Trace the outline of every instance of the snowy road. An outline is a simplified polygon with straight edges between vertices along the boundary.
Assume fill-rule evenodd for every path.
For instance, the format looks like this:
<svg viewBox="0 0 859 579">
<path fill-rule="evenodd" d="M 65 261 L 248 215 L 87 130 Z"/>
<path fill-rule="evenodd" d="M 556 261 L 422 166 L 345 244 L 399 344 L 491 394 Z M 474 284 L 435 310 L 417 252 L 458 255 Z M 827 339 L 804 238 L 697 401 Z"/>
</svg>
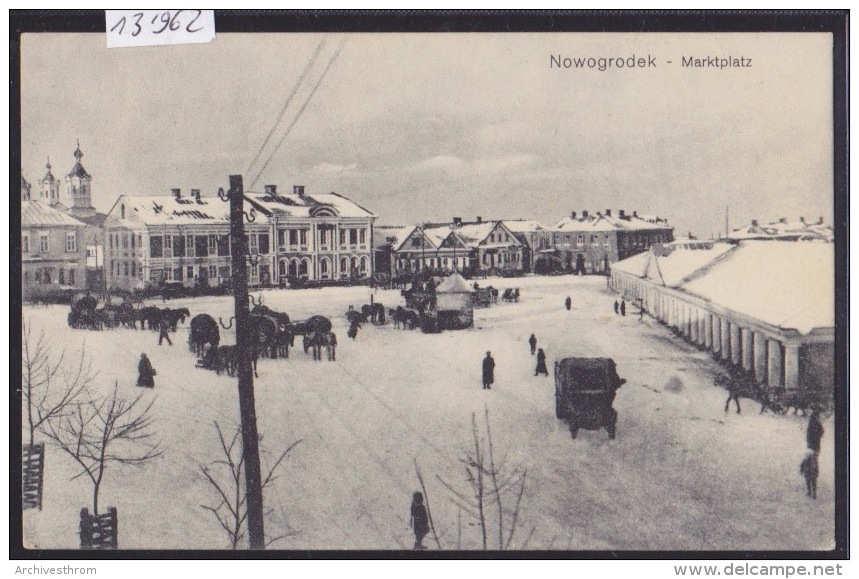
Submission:
<svg viewBox="0 0 859 579">
<path fill-rule="evenodd" d="M 459 531 L 457 510 L 437 476 L 466 493 L 461 457 L 471 444 L 471 414 L 489 412 L 495 450 L 510 465 L 529 472 L 515 547 L 533 530 L 528 549 L 726 549 L 753 550 L 828 549 L 834 546 L 833 444 L 831 419 L 825 422 L 818 501 L 807 500 L 797 467 L 804 453 L 805 418 L 759 414 L 757 405 L 744 399 L 743 414 L 724 414 L 725 393 L 711 384 L 717 367 L 707 355 L 686 345 L 653 320 L 615 316 L 604 278 L 533 278 L 480 282 L 522 289 L 522 301 L 475 311 L 475 330 L 430 335 L 367 325 L 354 341 L 346 339 L 345 310 L 370 301 L 367 287 L 264 292 L 266 305 L 300 319 L 316 313 L 332 317 L 339 340 L 336 362 L 315 362 L 297 348 L 288 360 L 260 360 L 256 392 L 259 428 L 269 460 L 300 438 L 265 497 L 268 536 L 290 534 L 272 546 L 284 549 L 410 549 L 413 539 L 407 523 L 412 492 L 419 488 L 413 464 L 417 459 L 426 481 L 433 518 L 444 548 L 478 548 L 478 530 L 464 513 Z M 219 459 L 214 420 L 225 430 L 236 428 L 238 400 L 234 379 L 195 368 L 195 357 L 187 350 L 187 324 L 174 335 L 174 346 L 157 346 L 157 333 L 122 329 L 94 333 L 66 327 L 67 306 L 24 309 L 24 319 L 47 331 L 56 346 L 72 351 L 84 344 L 99 370 L 98 388 L 106 390 L 117 380 L 123 393 L 135 396 L 136 364 L 141 352 L 147 352 L 158 372 L 154 392 L 157 435 L 166 453 L 142 468 L 114 467 L 107 473 L 100 504 L 119 507 L 121 548 L 227 548 L 227 541 L 211 514 L 199 506 L 214 501 L 198 466 Z M 554 379 L 533 376 L 535 362 L 525 342 L 533 331 L 550 362 L 568 355 L 613 357 L 627 382 L 614 401 L 619 414 L 617 440 L 608 440 L 605 431 L 581 431 L 576 441 L 554 414 Z M 47 454 L 44 511 L 24 513 L 26 543 L 43 548 L 76 548 L 77 511 L 92 500 L 84 480 L 68 481 L 75 473 L 72 461 L 50 447 Z M 173 301 L 196 313 L 230 316 L 232 299 L 224 297 Z M 496 359 L 496 383 L 491 391 L 481 390 L 480 361 L 488 349 Z M 402 302 L 397 291 L 378 291 L 374 299 L 390 307 Z M 222 343 L 234 343 L 233 331 L 223 331 Z M 562 308 L 567 294 L 574 300 L 571 313 Z"/>
</svg>

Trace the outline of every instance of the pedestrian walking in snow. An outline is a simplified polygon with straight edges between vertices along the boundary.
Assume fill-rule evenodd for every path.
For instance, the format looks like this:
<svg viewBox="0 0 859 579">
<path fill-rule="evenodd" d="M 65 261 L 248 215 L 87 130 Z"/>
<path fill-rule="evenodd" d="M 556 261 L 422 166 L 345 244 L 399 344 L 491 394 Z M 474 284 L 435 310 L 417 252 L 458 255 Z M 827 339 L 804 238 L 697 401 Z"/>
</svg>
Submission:
<svg viewBox="0 0 859 579">
<path fill-rule="evenodd" d="M 532 333 L 528 341 L 528 342 L 530 346 L 530 351 L 532 356 L 534 355 L 536 350 L 537 340 L 534 334 Z"/>
<path fill-rule="evenodd" d="M 169 335 L 170 327 L 170 323 L 164 316 L 159 323 L 159 337 L 158 346 L 162 345 L 162 340 L 166 339 L 169 345 L 173 345 Z"/>
<path fill-rule="evenodd" d="M 138 387 L 154 388 L 154 376 L 157 374 L 146 354 L 142 352 L 140 361 L 138 365 L 138 372 L 139 374 L 137 384 Z"/>
<path fill-rule="evenodd" d="M 820 420 L 818 410 L 813 410 L 809 418 L 806 435 L 807 441 L 807 448 L 819 454 L 821 446 L 821 441 L 824 431 L 824 429 Z"/>
<path fill-rule="evenodd" d="M 616 315 L 619 314 L 619 304 L 617 300 L 615 300 L 614 303 L 614 311 Z"/>
<path fill-rule="evenodd" d="M 546 365 L 546 357 L 544 352 L 542 348 L 537 352 L 537 364 L 534 375 L 536 376 L 541 373 L 548 377 L 548 371 Z"/>
<path fill-rule="evenodd" d="M 565 306 L 567 311 L 570 311 L 572 302 L 570 296 L 567 296 L 565 302 Z"/>
<path fill-rule="evenodd" d="M 486 356 L 483 360 L 482 369 L 483 389 L 491 389 L 491 386 L 494 382 L 494 373 L 495 361 L 491 356 L 491 352 L 487 351 Z"/>
<path fill-rule="evenodd" d="M 807 487 L 807 496 L 809 496 L 813 499 L 816 499 L 816 494 L 817 480 L 819 472 L 818 457 L 817 453 L 813 451 L 809 451 L 803 460 L 800 466 L 800 473 L 804 476 Z"/>
<path fill-rule="evenodd" d="M 427 548 L 422 543 L 424 537 L 429 533 L 430 529 L 428 516 L 426 508 L 423 502 L 423 496 L 421 492 L 415 492 L 413 495 L 413 501 L 411 505 L 410 521 L 415 537 L 414 550 L 424 550 Z"/>
<path fill-rule="evenodd" d="M 626 305 L 625 300 L 622 300 L 620 306 L 620 312 L 622 316 L 625 316 L 626 314 Z"/>
</svg>

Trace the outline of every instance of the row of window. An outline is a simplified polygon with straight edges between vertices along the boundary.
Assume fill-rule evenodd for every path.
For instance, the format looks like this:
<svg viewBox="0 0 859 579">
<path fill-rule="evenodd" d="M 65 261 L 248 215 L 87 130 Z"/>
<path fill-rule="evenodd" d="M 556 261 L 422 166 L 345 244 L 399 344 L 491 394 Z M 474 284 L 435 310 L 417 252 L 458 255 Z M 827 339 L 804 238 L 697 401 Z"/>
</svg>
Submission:
<svg viewBox="0 0 859 579">
<path fill-rule="evenodd" d="M 46 231 L 39 234 L 38 249 L 36 250 L 40 253 L 47 253 L 51 251 L 50 235 Z M 76 232 L 67 232 L 65 240 L 65 252 L 70 253 L 77 252 L 77 236 Z M 31 253 L 30 234 L 24 234 L 22 237 L 22 253 Z"/>
<path fill-rule="evenodd" d="M 56 276 L 54 268 L 40 268 L 32 271 L 32 276 L 30 271 L 24 271 L 24 284 L 49 285 L 53 283 L 55 278 L 57 284 L 74 286 L 76 283 L 76 269 L 66 269 L 60 268 L 56 270 Z"/>
<path fill-rule="evenodd" d="M 428 258 L 425 266 L 433 269 L 439 268 L 440 269 L 467 268 L 469 264 L 469 258 L 458 257 L 454 258 L 447 257 L 445 258 Z M 400 259 L 398 262 L 398 269 L 411 269 L 420 266 L 420 259 Z"/>
<path fill-rule="evenodd" d="M 640 246 L 649 245 L 655 243 L 662 243 L 663 239 L 662 234 L 656 234 L 652 236 L 645 234 L 637 234 L 633 236 L 627 235 L 618 236 L 620 245 L 623 249 L 630 246 Z M 591 245 L 599 245 L 601 240 L 605 247 L 610 247 L 611 243 L 611 235 L 605 235 L 600 239 L 600 235 L 590 235 L 589 240 Z M 571 245 L 572 235 L 568 234 L 562 237 L 556 234 L 553 241 L 556 245 L 562 240 L 565 245 Z M 584 246 L 586 235 L 579 233 L 576 237 L 576 242 L 577 246 Z"/>
</svg>

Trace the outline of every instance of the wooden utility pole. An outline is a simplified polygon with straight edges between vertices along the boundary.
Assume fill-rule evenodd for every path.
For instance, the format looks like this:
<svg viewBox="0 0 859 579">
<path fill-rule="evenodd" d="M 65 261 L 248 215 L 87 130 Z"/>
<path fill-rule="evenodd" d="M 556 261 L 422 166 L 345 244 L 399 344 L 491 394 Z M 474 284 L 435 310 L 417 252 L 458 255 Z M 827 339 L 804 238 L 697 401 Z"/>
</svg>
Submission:
<svg viewBox="0 0 859 579">
<path fill-rule="evenodd" d="M 252 334 L 249 306 L 247 266 L 248 250 L 244 234 L 243 181 L 241 175 L 231 175 L 228 195 L 230 204 L 230 247 L 232 259 L 232 279 L 235 308 L 236 342 L 238 346 L 238 384 L 246 489 L 249 548 L 260 550 L 265 548 L 264 517 L 258 438 L 252 367 L 252 350 L 257 339 Z"/>
</svg>

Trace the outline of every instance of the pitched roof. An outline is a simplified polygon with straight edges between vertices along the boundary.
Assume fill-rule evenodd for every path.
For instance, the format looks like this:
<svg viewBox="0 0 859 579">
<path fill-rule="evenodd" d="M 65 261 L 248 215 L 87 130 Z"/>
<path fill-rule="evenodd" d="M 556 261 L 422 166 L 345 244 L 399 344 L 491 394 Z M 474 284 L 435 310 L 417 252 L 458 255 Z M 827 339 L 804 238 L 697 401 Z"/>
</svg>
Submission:
<svg viewBox="0 0 859 579">
<path fill-rule="evenodd" d="M 74 164 L 74 166 L 67 176 L 70 177 L 75 177 L 91 179 L 91 176 L 87 172 L 79 161 Z"/>
<path fill-rule="evenodd" d="M 374 238 L 374 247 L 381 247 L 390 243 L 391 250 L 397 251 L 410 236 L 417 226 L 412 225 L 410 226 L 376 226 L 373 228 Z"/>
<path fill-rule="evenodd" d="M 830 243 L 805 243 L 777 240 L 746 240 L 737 244 L 715 243 L 709 248 L 670 250 L 666 247 L 654 247 L 651 252 L 637 255 L 612 265 L 613 270 L 623 271 L 710 301 L 715 304 L 771 325 L 805 334 L 816 328 L 834 328 L 834 245 Z"/>
<path fill-rule="evenodd" d="M 245 198 L 257 207 L 257 209 L 273 216 L 300 217 L 313 217 L 315 213 L 326 208 L 339 217 L 374 217 L 376 216 L 356 203 L 336 193 L 299 195 L 292 193 L 281 193 L 273 194 L 267 193 L 245 192 Z"/>
<path fill-rule="evenodd" d="M 570 216 L 564 217 L 555 224 L 554 229 L 562 232 L 566 231 L 575 232 L 627 230 L 631 231 L 661 229 L 674 229 L 668 223 L 667 219 L 649 215 L 626 215 L 622 218 L 614 215 L 597 214 L 590 215 L 586 218 L 581 216 L 574 218 Z"/>
<path fill-rule="evenodd" d="M 68 226 L 81 227 L 85 224 L 65 213 L 39 201 L 21 201 L 21 208 L 22 212 L 21 221 L 21 227 L 63 226 Z"/>
<path fill-rule="evenodd" d="M 201 197 L 199 203 L 192 197 L 182 197 L 178 199 L 171 195 L 165 196 L 130 196 L 122 195 L 116 202 L 108 215 L 112 218 L 127 224 L 141 223 L 147 225 L 183 225 L 199 223 L 229 223 L 229 203 L 222 202 L 218 197 Z M 121 216 L 121 211 L 116 208 L 125 206 L 125 221 Z"/>
<path fill-rule="evenodd" d="M 465 279 L 458 273 L 453 273 L 445 279 L 437 286 L 435 291 L 438 293 L 471 293 L 474 289 L 469 286 Z"/>
<path fill-rule="evenodd" d="M 528 233 L 547 229 L 546 226 L 535 220 L 518 219 L 520 220 L 502 220 L 502 222 L 511 232 L 518 233 Z"/>
</svg>

